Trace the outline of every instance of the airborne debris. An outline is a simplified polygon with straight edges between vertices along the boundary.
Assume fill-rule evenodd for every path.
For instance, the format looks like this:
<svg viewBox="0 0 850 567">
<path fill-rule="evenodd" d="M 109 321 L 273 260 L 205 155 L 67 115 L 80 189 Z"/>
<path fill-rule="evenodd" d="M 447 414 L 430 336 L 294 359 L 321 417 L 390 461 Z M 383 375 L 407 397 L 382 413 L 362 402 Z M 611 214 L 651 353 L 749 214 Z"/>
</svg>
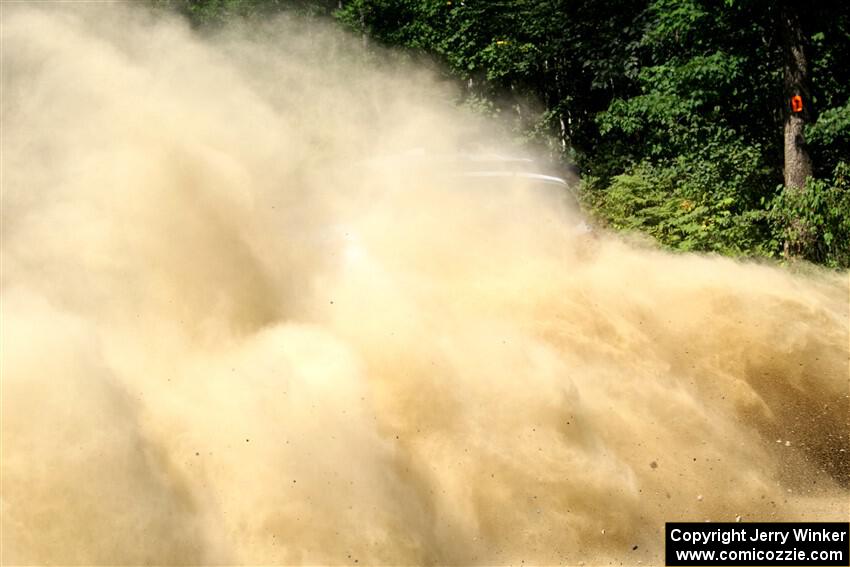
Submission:
<svg viewBox="0 0 850 567">
<path fill-rule="evenodd" d="M 3 95 L 2 295 L 3 349 L 2 447 L 17 458 L 3 461 L 3 545 L 15 550 L 14 563 L 113 563 L 199 564 L 219 556 L 250 564 L 347 563 L 414 565 L 420 562 L 554 564 L 579 541 L 589 542 L 588 564 L 630 562 L 628 540 L 650 542 L 664 521 L 692 508 L 694 487 L 713 495 L 703 515 L 729 519 L 736 509 L 758 518 L 787 496 L 776 520 L 815 515 L 802 495 L 785 495 L 776 473 L 791 487 L 823 467 L 825 484 L 846 470 L 845 400 L 847 347 L 846 281 L 720 258 L 636 247 L 600 231 L 591 242 L 577 238 L 547 199 L 512 190 L 486 193 L 487 175 L 473 186 L 435 166 L 410 174 L 407 163 L 361 167 L 364 162 L 409 148 L 516 155 L 491 126 L 445 103 L 457 94 L 435 73 L 363 49 L 359 39 L 285 20 L 269 20 L 262 35 L 243 27 L 208 35 L 167 14 L 131 11 L 135 3 L 15 2 L 3 6 Z M 795 437 L 794 460 L 764 445 L 782 430 Z M 814 353 L 821 358 L 800 393 L 797 365 Z M 263 440 L 246 452 L 231 443 L 241 428 Z M 193 445 L 208 447 L 208 459 L 184 459 Z M 846 491 L 836 481 L 831 505 L 845 503 Z M 32 538 L 50 514 L 50 538 Z M 340 252 L 355 242 L 363 253 L 348 260 Z M 752 419 L 754 407 L 772 416 L 768 424 Z M 812 419 L 800 420 L 800 406 L 813 408 Z M 643 548 L 648 564 L 657 550 Z"/>
</svg>

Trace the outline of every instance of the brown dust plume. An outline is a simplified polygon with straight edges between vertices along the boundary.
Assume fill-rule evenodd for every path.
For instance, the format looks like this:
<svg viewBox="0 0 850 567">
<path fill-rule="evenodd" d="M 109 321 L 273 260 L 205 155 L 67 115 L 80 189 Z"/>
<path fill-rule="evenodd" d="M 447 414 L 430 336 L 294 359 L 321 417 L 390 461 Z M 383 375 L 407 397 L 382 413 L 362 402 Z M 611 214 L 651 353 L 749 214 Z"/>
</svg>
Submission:
<svg viewBox="0 0 850 567">
<path fill-rule="evenodd" d="M 673 255 L 606 236 L 578 236 L 573 215 L 560 212 L 547 197 L 519 190 L 488 191 L 444 167 L 448 156 L 503 148 L 490 127 L 452 107 L 452 88 L 411 64 L 363 53 L 361 40 L 287 18 L 201 36 L 177 18 L 118 3 L 9 3 L 2 7 L 2 558 L 4 564 L 539 564 L 662 563 L 664 521 L 847 520 L 850 473 L 848 275 L 806 274 L 714 257 Z"/>
</svg>

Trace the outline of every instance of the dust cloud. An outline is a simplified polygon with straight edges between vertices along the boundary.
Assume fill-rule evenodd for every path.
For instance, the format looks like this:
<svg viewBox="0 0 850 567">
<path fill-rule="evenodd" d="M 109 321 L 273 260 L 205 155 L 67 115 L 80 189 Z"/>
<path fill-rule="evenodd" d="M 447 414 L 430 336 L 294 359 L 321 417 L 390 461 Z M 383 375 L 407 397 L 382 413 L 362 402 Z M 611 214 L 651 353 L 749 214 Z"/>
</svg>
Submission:
<svg viewBox="0 0 850 567">
<path fill-rule="evenodd" d="M 696 255 L 673 255 L 599 234 L 585 237 L 543 197 L 515 190 L 483 193 L 440 165 L 446 157 L 500 146 L 489 126 L 451 107 L 452 89 L 415 65 L 363 53 L 361 40 L 287 18 L 202 36 L 178 18 L 121 4 L 7 4 L 2 7 L 2 561 L 6 564 L 579 564 L 662 562 L 664 521 L 848 520 L 848 460 L 848 280 L 845 274 L 793 274 L 784 269 Z"/>
</svg>

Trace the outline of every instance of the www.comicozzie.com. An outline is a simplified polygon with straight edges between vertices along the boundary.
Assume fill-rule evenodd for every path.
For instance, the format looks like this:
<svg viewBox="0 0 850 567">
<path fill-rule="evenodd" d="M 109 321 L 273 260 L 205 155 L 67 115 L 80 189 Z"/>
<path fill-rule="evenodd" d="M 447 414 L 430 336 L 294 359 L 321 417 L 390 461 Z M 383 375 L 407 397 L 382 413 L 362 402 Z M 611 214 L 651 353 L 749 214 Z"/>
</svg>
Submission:
<svg viewBox="0 0 850 567">
<path fill-rule="evenodd" d="M 668 523 L 666 527 L 666 565 L 831 565 L 850 565 L 850 523 L 752 523 L 748 524 L 728 523 L 715 524 L 705 523 Z"/>
</svg>

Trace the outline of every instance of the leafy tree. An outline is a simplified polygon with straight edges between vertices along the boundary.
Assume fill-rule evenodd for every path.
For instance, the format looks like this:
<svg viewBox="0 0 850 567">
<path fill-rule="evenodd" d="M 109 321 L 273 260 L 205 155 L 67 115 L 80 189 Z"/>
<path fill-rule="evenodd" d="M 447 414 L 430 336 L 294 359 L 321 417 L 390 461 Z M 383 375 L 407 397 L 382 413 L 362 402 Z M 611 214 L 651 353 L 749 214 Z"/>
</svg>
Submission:
<svg viewBox="0 0 850 567">
<path fill-rule="evenodd" d="M 842 235 L 841 207 L 831 207 L 810 229 L 778 223 L 800 223 L 802 216 L 787 214 L 815 201 L 805 198 L 780 198 L 778 189 L 784 173 L 794 169 L 794 182 L 815 191 L 842 186 L 828 181 L 805 183 L 811 171 L 801 138 L 803 118 L 791 116 L 788 93 L 806 93 L 806 119 L 816 119 L 814 108 L 818 100 L 802 82 L 801 69 L 791 70 L 787 7 L 758 3 L 654 0 L 647 9 L 649 23 L 642 39 L 642 65 L 637 79 L 639 91 L 635 96 L 614 98 L 607 110 L 597 115 L 602 140 L 595 157 L 603 165 L 596 178 L 588 179 L 589 201 L 612 225 L 646 231 L 671 247 L 737 254 L 778 255 L 785 240 L 786 252 L 828 263 L 839 256 L 813 252 L 827 234 Z M 834 169 L 847 139 L 846 85 L 821 81 L 821 70 L 832 68 L 823 61 L 850 47 L 846 33 L 846 17 L 835 23 L 815 10 L 796 21 L 795 40 L 802 42 L 800 34 L 820 40 L 814 52 L 814 91 L 821 99 L 845 105 L 828 111 L 807 132 L 816 143 L 815 163 L 822 155 Z M 782 120 L 793 143 L 791 153 L 802 162 L 789 168 L 783 161 Z M 632 197 L 637 202 L 628 209 L 617 204 Z M 845 203 L 833 194 L 823 202 Z M 651 196 L 644 209 L 640 199 Z M 843 266 L 846 259 L 832 262 Z"/>
</svg>

